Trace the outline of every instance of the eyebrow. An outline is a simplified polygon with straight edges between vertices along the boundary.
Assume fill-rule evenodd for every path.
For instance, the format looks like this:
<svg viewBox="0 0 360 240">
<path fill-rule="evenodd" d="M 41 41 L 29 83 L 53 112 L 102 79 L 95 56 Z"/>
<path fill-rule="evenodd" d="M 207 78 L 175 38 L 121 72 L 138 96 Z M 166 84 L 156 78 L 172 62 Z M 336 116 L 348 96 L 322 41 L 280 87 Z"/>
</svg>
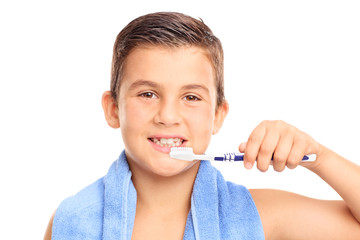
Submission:
<svg viewBox="0 0 360 240">
<path fill-rule="evenodd" d="M 136 81 L 130 85 L 129 90 L 136 89 L 138 87 L 143 86 L 147 86 L 155 88 L 159 88 L 159 84 L 156 83 L 152 81 L 146 80 L 138 80 Z"/>
<path fill-rule="evenodd" d="M 160 85 L 157 83 L 152 81 L 139 79 L 141 80 L 136 80 L 135 82 L 130 85 L 129 90 L 136 89 L 137 87 L 144 86 L 148 86 L 154 88 L 160 88 Z M 181 90 L 186 91 L 184 90 L 189 90 L 198 89 L 202 90 L 208 93 L 210 92 L 208 88 L 204 85 L 200 84 L 188 84 L 181 87 Z"/>
<path fill-rule="evenodd" d="M 201 84 L 189 84 L 184 86 L 180 89 L 184 90 L 188 90 L 199 89 L 203 90 L 208 93 L 210 92 L 208 88 L 205 86 Z"/>
</svg>

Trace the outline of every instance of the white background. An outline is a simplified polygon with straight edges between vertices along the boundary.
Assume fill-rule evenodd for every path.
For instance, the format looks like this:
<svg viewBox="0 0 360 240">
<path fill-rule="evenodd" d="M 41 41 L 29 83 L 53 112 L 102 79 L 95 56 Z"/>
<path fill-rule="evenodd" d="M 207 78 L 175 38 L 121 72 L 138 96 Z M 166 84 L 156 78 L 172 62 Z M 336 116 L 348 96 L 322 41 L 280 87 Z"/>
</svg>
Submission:
<svg viewBox="0 0 360 240">
<path fill-rule="evenodd" d="M 360 165 L 359 151 L 360 119 L 359 109 L 360 51 L 360 6 L 358 1 L 235 1 L 176 1 L 129 1 L 10 1 L 0 4 L 0 171 L 0 201 L 1 239 L 42 239 L 48 220 L 61 201 L 107 173 L 110 165 L 118 156 L 123 148 L 120 131 L 109 128 L 104 119 L 100 102 L 103 91 L 109 89 L 112 48 L 116 35 L 129 21 L 143 14 L 158 11 L 179 11 L 204 20 L 222 41 L 225 52 L 225 80 L 226 96 L 230 104 L 230 111 L 222 131 L 214 137 L 208 152 L 236 151 L 239 144 L 247 139 L 254 127 L 264 119 L 282 119 L 306 132 L 322 144 Z M 255 169 L 248 171 L 238 163 L 221 163 L 216 165 L 224 174 L 226 178 L 251 188 L 278 188 L 322 199 L 339 199 L 338 195 L 317 176 L 303 168 L 278 173 L 271 170 L 263 174 Z"/>
</svg>

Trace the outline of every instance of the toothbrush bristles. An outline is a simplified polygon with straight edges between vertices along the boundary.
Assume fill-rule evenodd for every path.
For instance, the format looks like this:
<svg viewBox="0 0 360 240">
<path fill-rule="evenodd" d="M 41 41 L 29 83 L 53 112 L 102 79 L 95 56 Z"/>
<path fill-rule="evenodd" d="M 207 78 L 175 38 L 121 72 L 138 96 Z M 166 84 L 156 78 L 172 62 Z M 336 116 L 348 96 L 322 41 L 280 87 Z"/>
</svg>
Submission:
<svg viewBox="0 0 360 240">
<path fill-rule="evenodd" d="M 181 160 L 190 161 L 194 160 L 194 154 L 192 148 L 186 147 L 172 147 L 170 151 L 170 157 L 173 158 Z"/>
</svg>

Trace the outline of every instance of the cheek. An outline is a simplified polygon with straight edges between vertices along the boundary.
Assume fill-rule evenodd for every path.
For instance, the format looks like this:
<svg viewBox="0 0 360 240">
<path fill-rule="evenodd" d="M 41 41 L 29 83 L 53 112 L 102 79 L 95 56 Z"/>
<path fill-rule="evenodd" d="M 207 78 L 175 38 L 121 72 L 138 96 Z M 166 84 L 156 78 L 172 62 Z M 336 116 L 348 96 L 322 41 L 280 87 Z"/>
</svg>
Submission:
<svg viewBox="0 0 360 240">
<path fill-rule="evenodd" d="M 139 131 L 139 126 L 143 126 L 149 116 L 148 111 L 147 113 L 147 108 L 140 107 L 136 102 L 137 101 L 128 101 L 121 105 L 119 114 L 120 124 L 121 129 L 123 133 L 124 134 L 128 134 L 134 132 Z"/>
<path fill-rule="evenodd" d="M 193 145 L 194 151 L 196 148 L 196 151 L 201 152 L 205 152 L 206 149 L 210 142 L 210 141 L 212 134 L 212 130 L 213 126 L 214 116 L 213 112 L 211 108 L 202 108 L 200 109 L 196 109 L 188 118 L 190 129 L 191 134 L 194 139 Z"/>
</svg>

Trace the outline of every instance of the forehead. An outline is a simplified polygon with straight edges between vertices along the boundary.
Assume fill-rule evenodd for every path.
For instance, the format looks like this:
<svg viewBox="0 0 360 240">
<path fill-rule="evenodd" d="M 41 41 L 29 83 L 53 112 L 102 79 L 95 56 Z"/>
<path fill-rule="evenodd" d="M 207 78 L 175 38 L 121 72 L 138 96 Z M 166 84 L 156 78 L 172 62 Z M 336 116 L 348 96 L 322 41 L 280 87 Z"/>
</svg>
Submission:
<svg viewBox="0 0 360 240">
<path fill-rule="evenodd" d="M 123 67 L 123 75 L 121 85 L 127 85 L 134 81 L 141 79 L 146 80 L 156 81 L 163 84 L 175 82 L 181 84 L 200 83 L 215 87 L 214 80 L 214 70 L 212 64 L 206 51 L 199 47 L 174 47 L 150 46 L 141 46 L 133 49 L 125 61 Z"/>
</svg>

